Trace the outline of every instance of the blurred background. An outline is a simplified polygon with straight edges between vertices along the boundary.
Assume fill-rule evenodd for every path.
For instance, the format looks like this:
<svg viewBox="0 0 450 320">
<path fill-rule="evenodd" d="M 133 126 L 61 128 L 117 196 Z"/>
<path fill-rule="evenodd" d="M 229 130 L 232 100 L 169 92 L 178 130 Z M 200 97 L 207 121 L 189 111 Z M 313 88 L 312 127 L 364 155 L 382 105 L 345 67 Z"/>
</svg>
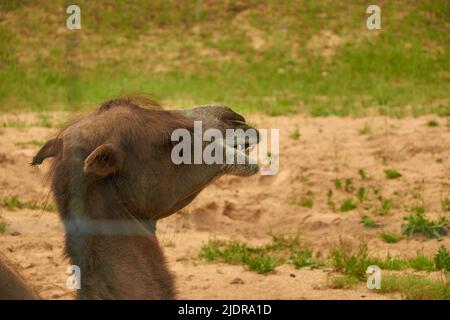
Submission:
<svg viewBox="0 0 450 320">
<path fill-rule="evenodd" d="M 218 1 L 206 0 L 176 1 L 172 0 L 84 1 L 0 0 L 0 111 L 35 110 L 78 110 L 87 108 L 119 95 L 133 93 L 153 93 L 164 105 L 180 107 L 213 102 L 225 103 L 240 111 L 261 111 L 269 115 L 276 115 L 301 112 L 317 116 L 332 115 L 370 115 L 377 114 L 399 116 L 432 113 L 450 116 L 449 88 L 450 2 L 445 0 L 407 1 L 343 1 L 325 0 L 281 1 L 234 0 Z M 81 7 L 81 30 L 67 30 L 65 8 L 72 3 Z M 368 30 L 366 9 L 371 3 L 381 6 L 381 30 Z"/>
</svg>

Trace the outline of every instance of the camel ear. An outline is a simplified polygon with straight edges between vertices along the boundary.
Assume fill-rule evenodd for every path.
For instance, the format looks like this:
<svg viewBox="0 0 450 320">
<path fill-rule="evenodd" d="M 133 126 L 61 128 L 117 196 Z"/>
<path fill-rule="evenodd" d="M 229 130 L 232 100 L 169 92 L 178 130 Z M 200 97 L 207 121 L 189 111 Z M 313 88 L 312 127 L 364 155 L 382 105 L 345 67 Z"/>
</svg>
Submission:
<svg viewBox="0 0 450 320">
<path fill-rule="evenodd" d="M 34 157 L 31 163 L 31 165 L 38 165 L 42 163 L 44 159 L 51 157 L 55 157 L 62 149 L 63 145 L 62 139 L 58 138 L 57 138 L 47 141 Z"/>
<path fill-rule="evenodd" d="M 124 153 L 111 144 L 103 144 L 95 149 L 85 160 L 83 169 L 85 173 L 92 173 L 98 176 L 104 177 L 112 175 L 120 171 L 123 165 L 124 159 Z"/>
</svg>

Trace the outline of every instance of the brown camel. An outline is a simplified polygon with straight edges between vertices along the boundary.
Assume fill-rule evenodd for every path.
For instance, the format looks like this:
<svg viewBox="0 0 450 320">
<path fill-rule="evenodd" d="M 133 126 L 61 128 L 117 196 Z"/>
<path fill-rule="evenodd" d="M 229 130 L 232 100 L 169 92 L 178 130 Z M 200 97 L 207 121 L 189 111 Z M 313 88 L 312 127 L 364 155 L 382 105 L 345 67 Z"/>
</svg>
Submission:
<svg viewBox="0 0 450 320">
<path fill-rule="evenodd" d="M 50 171 L 51 186 L 60 216 L 65 227 L 65 251 L 72 264 L 78 266 L 81 272 L 81 287 L 77 292 L 77 299 L 175 299 L 175 291 L 172 277 L 166 266 L 166 262 L 155 235 L 155 224 L 157 220 L 169 216 L 187 205 L 208 185 L 224 174 L 234 174 L 248 177 L 258 171 L 258 166 L 247 162 L 243 164 L 174 164 L 171 158 L 171 151 L 175 143 L 171 141 L 172 130 L 183 128 L 193 133 L 194 120 L 202 120 L 204 129 L 215 128 L 225 134 L 226 129 L 250 129 L 243 117 L 224 106 L 205 106 L 187 110 L 163 110 L 157 107 L 145 108 L 146 102 L 130 98 L 121 98 L 105 103 L 86 116 L 68 125 L 55 138 L 50 140 L 41 148 L 32 161 L 32 165 L 37 165 L 47 158 L 54 158 Z M 7 278 L 20 297 L 33 298 L 32 294 L 28 293 L 16 276 L 12 275 Z M 244 147 L 250 147 L 247 139 Z M 232 148 L 239 148 L 237 143 Z"/>
</svg>

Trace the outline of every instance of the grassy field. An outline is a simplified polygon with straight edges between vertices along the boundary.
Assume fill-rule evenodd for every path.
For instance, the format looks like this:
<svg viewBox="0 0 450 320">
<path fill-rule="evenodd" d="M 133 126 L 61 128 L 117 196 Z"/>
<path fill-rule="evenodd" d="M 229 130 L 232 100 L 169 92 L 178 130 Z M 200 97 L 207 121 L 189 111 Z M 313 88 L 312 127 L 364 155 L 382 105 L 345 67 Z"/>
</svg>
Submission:
<svg viewBox="0 0 450 320">
<path fill-rule="evenodd" d="M 0 2 L 0 111 L 37 110 L 77 110 L 89 107 L 117 95 L 135 93 L 152 93 L 166 105 L 179 107 L 212 102 L 225 103 L 241 111 L 262 111 L 270 115 L 302 112 L 313 115 L 353 115 L 383 114 L 398 116 L 433 113 L 450 117 L 450 77 L 450 2 L 438 0 L 412 1 L 375 1 L 381 6 L 382 30 L 369 32 L 366 27 L 366 7 L 374 1 L 273 1 L 240 0 L 212 1 L 137 0 L 122 2 L 80 0 L 82 29 L 69 31 L 65 27 L 67 1 L 10 0 Z"/>
</svg>

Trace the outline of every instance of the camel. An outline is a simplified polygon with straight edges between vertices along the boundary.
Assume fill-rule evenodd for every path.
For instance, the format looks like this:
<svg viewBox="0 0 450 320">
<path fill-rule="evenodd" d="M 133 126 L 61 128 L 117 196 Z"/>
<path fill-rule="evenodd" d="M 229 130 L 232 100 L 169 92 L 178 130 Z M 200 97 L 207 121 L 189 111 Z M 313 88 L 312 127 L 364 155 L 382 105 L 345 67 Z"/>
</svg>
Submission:
<svg viewBox="0 0 450 320">
<path fill-rule="evenodd" d="M 227 107 L 219 105 L 209 105 L 186 110 L 164 110 L 151 101 L 126 97 L 106 102 L 83 118 L 74 121 L 61 130 L 54 138 L 46 142 L 33 159 L 32 165 L 38 165 L 48 158 L 53 158 L 49 174 L 52 190 L 60 217 L 65 227 L 65 253 L 72 265 L 78 266 L 81 272 L 81 286 L 76 293 L 76 299 L 176 299 L 176 292 L 173 278 L 166 265 L 166 261 L 155 234 L 156 222 L 176 212 L 186 206 L 207 186 L 223 175 L 230 174 L 242 176 L 250 176 L 258 172 L 258 166 L 249 162 L 242 164 L 174 164 L 171 160 L 171 151 L 175 144 L 171 139 L 171 132 L 176 129 L 183 128 L 191 132 L 195 121 L 201 120 L 204 128 L 215 128 L 223 132 L 227 129 L 251 129 L 242 116 Z M 27 292 L 19 278 L 13 274 L 8 279 L 12 297 L 34 298 L 33 294 Z M 244 145 L 223 146 L 225 148 L 247 149 L 251 146 L 247 140 Z"/>
<path fill-rule="evenodd" d="M 7 263 L 5 258 L 0 253 L 0 300 L 34 300 L 38 299 L 38 295 L 36 293 L 23 279 L 10 265 L 11 263 Z"/>
</svg>

